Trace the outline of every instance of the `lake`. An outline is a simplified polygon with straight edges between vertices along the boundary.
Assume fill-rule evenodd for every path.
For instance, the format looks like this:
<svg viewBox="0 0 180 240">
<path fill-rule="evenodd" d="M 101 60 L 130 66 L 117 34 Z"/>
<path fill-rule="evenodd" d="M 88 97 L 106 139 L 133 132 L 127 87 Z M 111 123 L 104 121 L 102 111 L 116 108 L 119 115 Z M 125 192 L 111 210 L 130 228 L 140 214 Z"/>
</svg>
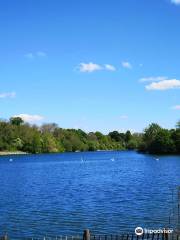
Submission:
<svg viewBox="0 0 180 240">
<path fill-rule="evenodd" d="M 139 226 L 149 228 L 156 228 L 168 226 L 168 219 L 172 206 L 172 189 L 175 189 L 177 185 L 180 185 L 180 156 L 154 156 L 139 154 L 133 151 L 104 151 L 100 152 L 95 152 L 52 154 L 5 156 L 0 156 L 0 235 L 6 232 L 15 239 L 19 237 L 43 236 L 72 235 L 82 234 L 83 230 L 89 228 L 94 234 L 117 234 L 121 233 L 134 232 L 135 227 Z"/>
</svg>

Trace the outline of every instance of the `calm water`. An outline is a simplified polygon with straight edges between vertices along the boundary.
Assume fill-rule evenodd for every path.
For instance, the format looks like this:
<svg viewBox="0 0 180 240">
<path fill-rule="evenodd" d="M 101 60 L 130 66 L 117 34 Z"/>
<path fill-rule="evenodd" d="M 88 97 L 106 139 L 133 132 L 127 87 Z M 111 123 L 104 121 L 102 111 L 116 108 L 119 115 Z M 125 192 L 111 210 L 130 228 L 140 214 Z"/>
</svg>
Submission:
<svg viewBox="0 0 180 240">
<path fill-rule="evenodd" d="M 160 228 L 167 225 L 169 213 L 172 206 L 172 198 L 171 189 L 180 184 L 180 156 L 160 156 L 158 162 L 154 156 L 139 154 L 132 151 L 127 151 L 123 152 L 105 152 L 83 153 L 50 154 L 0 157 L 0 234 L 8 232 L 11 237 L 37 236 L 48 235 L 52 236 L 61 235 L 75 235 L 81 233 L 85 228 L 89 228 L 94 233 L 99 234 L 104 233 L 117 234 L 123 232 L 132 232 L 136 226 Z M 8 161 L 11 157 L 14 161 Z"/>
</svg>

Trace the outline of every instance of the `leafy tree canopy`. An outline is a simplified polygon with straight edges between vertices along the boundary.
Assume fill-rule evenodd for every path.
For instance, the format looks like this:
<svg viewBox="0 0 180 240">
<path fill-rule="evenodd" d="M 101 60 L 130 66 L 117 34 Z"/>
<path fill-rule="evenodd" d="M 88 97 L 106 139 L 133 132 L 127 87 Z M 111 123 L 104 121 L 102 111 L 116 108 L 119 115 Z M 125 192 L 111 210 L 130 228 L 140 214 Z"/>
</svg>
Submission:
<svg viewBox="0 0 180 240">
<path fill-rule="evenodd" d="M 144 130 L 144 133 L 136 133 L 132 134 L 129 130 L 125 133 L 121 133 L 117 131 L 113 131 L 106 135 L 98 131 L 94 133 L 94 132 L 87 133 L 80 129 L 63 129 L 54 123 L 44 124 L 40 127 L 33 125 L 25 124 L 21 118 L 17 117 L 12 117 L 9 121 L 1 120 L 0 123 L 0 151 L 23 151 L 31 153 L 40 153 L 82 151 L 111 150 L 115 150 L 134 149 L 143 152 L 153 153 L 159 154 L 180 153 L 180 120 L 177 124 L 175 129 L 168 130 L 161 128 L 158 124 L 152 123 Z"/>
</svg>

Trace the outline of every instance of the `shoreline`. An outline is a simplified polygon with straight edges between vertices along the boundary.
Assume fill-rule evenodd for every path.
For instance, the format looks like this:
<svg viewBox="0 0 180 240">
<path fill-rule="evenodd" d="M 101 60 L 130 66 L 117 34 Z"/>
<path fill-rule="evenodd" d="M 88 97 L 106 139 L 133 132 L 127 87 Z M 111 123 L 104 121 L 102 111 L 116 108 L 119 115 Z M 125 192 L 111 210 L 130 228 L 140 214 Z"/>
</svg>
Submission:
<svg viewBox="0 0 180 240">
<path fill-rule="evenodd" d="M 9 151 L 0 151 L 0 156 L 4 156 L 13 155 L 26 155 L 30 153 L 19 151 L 11 151 L 13 152 Z"/>
<path fill-rule="evenodd" d="M 29 155 L 36 154 L 34 155 L 49 154 L 56 154 L 73 153 L 77 153 L 94 152 L 112 152 L 116 151 L 120 152 L 129 151 L 133 151 L 137 153 L 137 154 L 141 154 L 153 156 L 180 156 L 179 154 L 171 154 L 173 153 L 165 154 L 151 154 L 147 152 L 140 152 L 136 150 L 133 150 L 124 149 L 120 150 L 104 150 L 88 151 L 83 151 L 67 152 L 57 152 L 41 153 L 31 153 L 20 151 L 0 151 L 0 157 L 2 156 L 19 155 Z"/>
</svg>

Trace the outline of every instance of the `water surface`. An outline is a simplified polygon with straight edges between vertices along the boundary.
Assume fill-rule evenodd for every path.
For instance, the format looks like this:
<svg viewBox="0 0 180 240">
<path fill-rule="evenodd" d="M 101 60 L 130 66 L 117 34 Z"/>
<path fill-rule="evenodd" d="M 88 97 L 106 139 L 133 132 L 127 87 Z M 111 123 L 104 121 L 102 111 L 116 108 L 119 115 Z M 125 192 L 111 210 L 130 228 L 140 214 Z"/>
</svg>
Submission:
<svg viewBox="0 0 180 240">
<path fill-rule="evenodd" d="M 39 236 L 76 235 L 82 232 L 85 228 L 89 228 L 93 233 L 100 234 L 105 233 L 116 234 L 124 232 L 132 232 L 138 226 L 149 228 L 156 228 L 163 227 L 168 225 L 168 219 L 172 205 L 172 189 L 180 184 L 180 156 L 163 156 L 159 157 L 141 154 L 131 151 L 124 151 L 122 152 L 100 152 L 78 153 L 50 154 L 15 156 L 8 156 L 0 157 L 0 235 L 7 231 L 11 237 L 17 238 L 20 237 Z"/>
</svg>

